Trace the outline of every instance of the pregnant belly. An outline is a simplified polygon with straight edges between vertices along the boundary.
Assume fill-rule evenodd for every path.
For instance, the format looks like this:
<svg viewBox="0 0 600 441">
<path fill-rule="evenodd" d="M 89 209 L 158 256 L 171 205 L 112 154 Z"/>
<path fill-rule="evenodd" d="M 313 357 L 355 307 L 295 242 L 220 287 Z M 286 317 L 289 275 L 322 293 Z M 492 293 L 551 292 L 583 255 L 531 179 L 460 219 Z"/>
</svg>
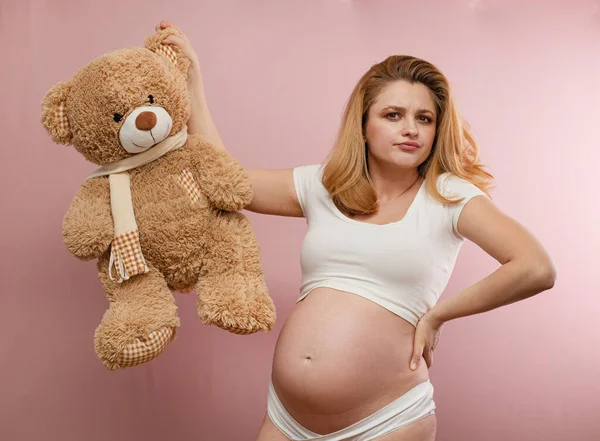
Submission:
<svg viewBox="0 0 600 441">
<path fill-rule="evenodd" d="M 318 288 L 297 305 L 281 331 L 274 354 L 273 371 L 273 384 L 282 404 L 298 422 L 311 431 L 322 434 L 329 433 L 348 426 L 373 413 L 396 399 L 418 384 L 428 379 L 428 371 L 424 360 L 417 371 L 410 371 L 409 364 L 413 346 L 414 327 L 406 321 L 371 301 L 358 296 L 328 288 Z"/>
</svg>

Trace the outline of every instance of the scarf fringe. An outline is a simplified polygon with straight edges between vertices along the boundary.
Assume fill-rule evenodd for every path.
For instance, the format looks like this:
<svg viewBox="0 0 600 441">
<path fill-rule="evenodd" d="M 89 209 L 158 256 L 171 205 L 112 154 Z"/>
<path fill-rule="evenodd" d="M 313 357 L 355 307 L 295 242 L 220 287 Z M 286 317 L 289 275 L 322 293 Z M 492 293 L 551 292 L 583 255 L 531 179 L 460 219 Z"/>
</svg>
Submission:
<svg viewBox="0 0 600 441">
<path fill-rule="evenodd" d="M 147 273 L 149 268 L 142 253 L 139 237 L 139 231 L 135 230 L 118 236 L 114 238 L 111 244 L 111 251 L 109 263 L 109 276 L 111 280 L 121 283 L 126 280 L 135 275 Z M 113 275 L 113 270 L 116 275 Z"/>
</svg>

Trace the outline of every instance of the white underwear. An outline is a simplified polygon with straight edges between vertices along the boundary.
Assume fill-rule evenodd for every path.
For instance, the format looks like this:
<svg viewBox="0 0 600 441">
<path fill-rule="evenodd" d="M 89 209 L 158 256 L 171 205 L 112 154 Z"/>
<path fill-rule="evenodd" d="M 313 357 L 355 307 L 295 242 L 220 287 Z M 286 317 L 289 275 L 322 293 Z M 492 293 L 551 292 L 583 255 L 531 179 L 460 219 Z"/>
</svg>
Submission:
<svg viewBox="0 0 600 441">
<path fill-rule="evenodd" d="M 289 414 L 280 401 L 274 389 L 272 382 L 269 383 L 267 410 L 269 416 L 274 425 L 287 437 L 293 441 L 369 441 L 390 433 L 418 420 L 435 413 L 435 403 L 433 399 L 434 390 L 430 381 L 424 381 L 391 403 L 366 418 L 338 431 L 323 435 L 312 432 L 301 425 Z"/>
</svg>

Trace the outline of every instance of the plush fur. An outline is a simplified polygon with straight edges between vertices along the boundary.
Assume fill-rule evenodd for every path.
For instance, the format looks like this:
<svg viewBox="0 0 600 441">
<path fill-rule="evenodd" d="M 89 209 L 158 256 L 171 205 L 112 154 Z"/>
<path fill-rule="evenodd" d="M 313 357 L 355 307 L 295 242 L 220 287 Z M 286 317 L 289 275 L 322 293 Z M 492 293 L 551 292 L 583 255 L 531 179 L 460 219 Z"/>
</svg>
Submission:
<svg viewBox="0 0 600 441">
<path fill-rule="evenodd" d="M 189 135 L 186 144 L 152 162 L 130 171 L 133 206 L 140 233 L 140 243 L 150 271 L 119 283 L 108 277 L 108 262 L 113 231 L 108 176 L 98 177 L 85 181 L 78 190 L 64 218 L 62 235 L 69 251 L 81 260 L 98 259 L 98 271 L 109 302 L 108 309 L 95 333 L 95 349 L 100 360 L 111 370 L 129 366 L 122 361 L 123 351 L 135 344 L 143 344 L 152 332 L 171 327 L 173 336 L 180 323 L 172 292 L 196 290 L 199 317 L 205 324 L 214 325 L 239 335 L 272 330 L 275 320 L 275 309 L 265 284 L 258 245 L 248 219 L 240 212 L 252 199 L 252 190 L 244 168 L 225 151 L 216 149 L 199 135 Z M 187 63 L 174 49 L 175 61 L 156 50 L 172 29 L 167 29 L 147 38 L 144 47 L 125 48 L 100 56 L 78 71 L 71 80 L 54 85 L 42 100 L 42 122 L 55 143 L 71 145 L 87 160 L 98 165 L 104 165 L 134 155 L 124 149 L 119 139 L 120 129 L 131 113 L 141 106 L 162 107 L 172 119 L 171 136 L 183 129 L 190 114 L 190 100 L 187 88 Z M 180 182 L 181 173 L 191 173 L 197 193 L 192 195 Z M 162 347 L 150 359 L 162 354 Z M 115 121 L 115 114 L 121 115 L 121 121 Z M 64 115 L 61 125 L 59 107 Z"/>
</svg>

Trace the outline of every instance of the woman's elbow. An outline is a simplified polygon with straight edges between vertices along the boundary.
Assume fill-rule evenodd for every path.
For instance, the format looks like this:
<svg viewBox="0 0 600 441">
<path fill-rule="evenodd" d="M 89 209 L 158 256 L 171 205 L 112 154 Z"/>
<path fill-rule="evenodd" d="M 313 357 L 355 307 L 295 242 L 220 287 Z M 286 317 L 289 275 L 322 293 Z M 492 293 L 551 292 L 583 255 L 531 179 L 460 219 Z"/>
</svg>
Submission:
<svg viewBox="0 0 600 441">
<path fill-rule="evenodd" d="M 535 283 L 540 293 L 541 292 L 552 289 L 554 287 L 557 275 L 556 268 L 552 261 L 548 259 L 543 259 L 545 260 L 538 261 L 535 265 L 533 273 L 535 276 Z"/>
</svg>

